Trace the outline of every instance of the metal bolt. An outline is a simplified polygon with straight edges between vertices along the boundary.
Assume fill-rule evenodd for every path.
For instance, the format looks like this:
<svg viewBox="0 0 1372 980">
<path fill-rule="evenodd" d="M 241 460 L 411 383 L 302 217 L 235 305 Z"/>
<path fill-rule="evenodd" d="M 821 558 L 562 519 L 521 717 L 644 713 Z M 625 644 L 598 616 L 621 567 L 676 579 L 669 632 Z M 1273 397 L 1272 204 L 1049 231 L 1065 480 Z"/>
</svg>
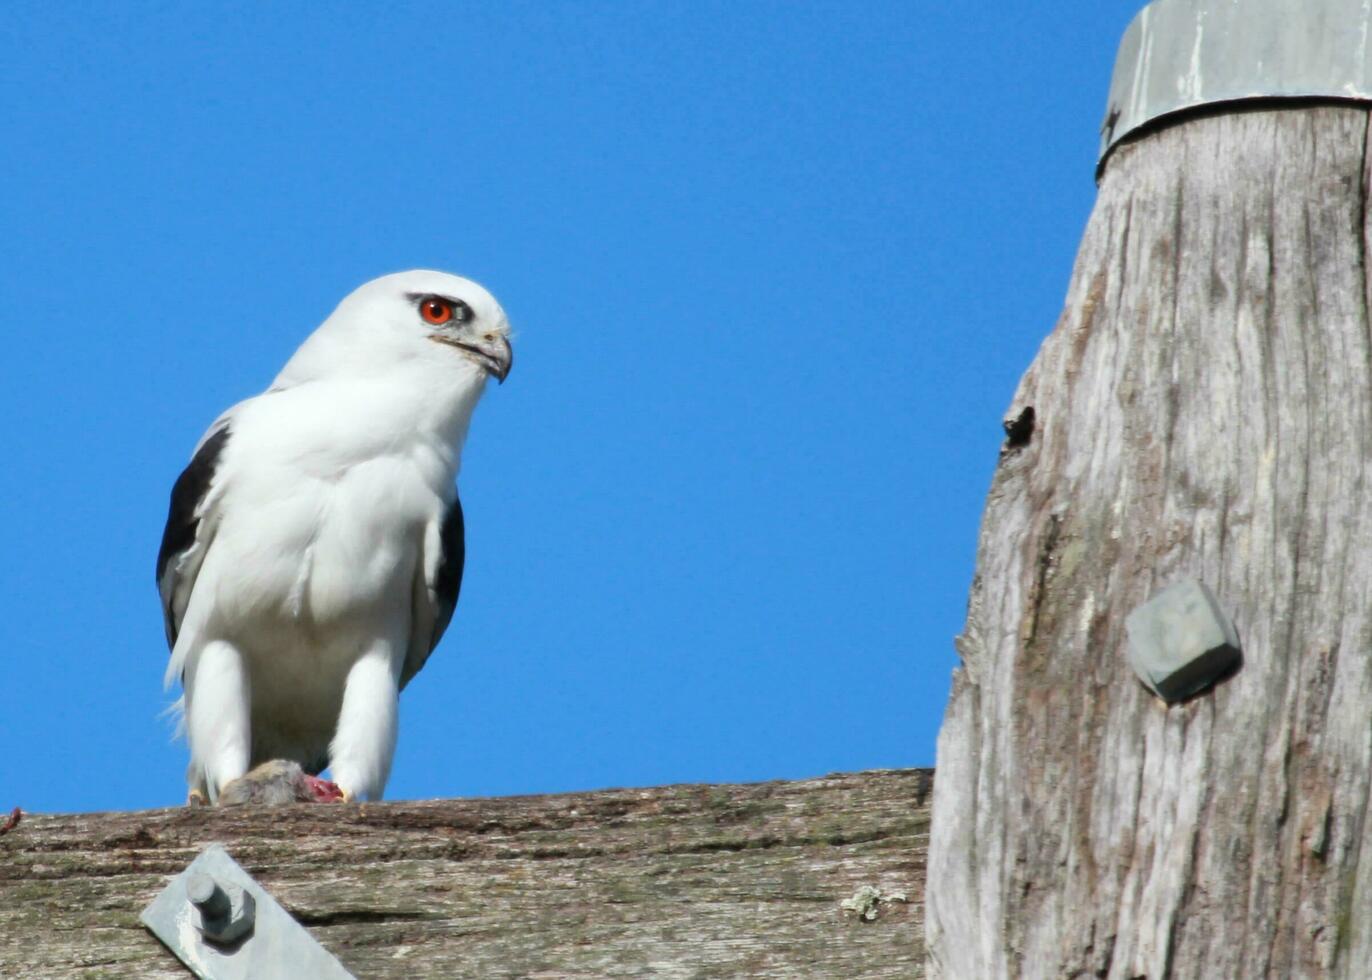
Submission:
<svg viewBox="0 0 1372 980">
<path fill-rule="evenodd" d="M 219 944 L 232 944 L 252 930 L 255 910 L 254 896 L 239 886 L 231 884 L 226 890 L 211 875 L 198 870 L 188 878 L 186 886 L 187 899 L 199 912 L 201 921 L 200 930 L 206 940 Z"/>
<path fill-rule="evenodd" d="M 1242 664 L 1238 633 L 1212 592 L 1199 580 L 1183 579 L 1169 586 L 1130 613 L 1125 623 L 1129 646 L 1129 660 L 1140 680 L 1168 703 L 1182 700 L 1206 688 Z"/>
</svg>

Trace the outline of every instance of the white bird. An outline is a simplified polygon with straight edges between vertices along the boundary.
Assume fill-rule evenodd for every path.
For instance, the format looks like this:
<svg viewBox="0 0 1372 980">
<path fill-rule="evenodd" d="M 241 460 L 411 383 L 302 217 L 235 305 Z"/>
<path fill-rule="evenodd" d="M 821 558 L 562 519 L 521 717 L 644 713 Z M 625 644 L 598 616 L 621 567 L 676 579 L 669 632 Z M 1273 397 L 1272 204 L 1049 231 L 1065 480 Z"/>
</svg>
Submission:
<svg viewBox="0 0 1372 980">
<path fill-rule="evenodd" d="M 398 693 L 422 667 L 448 625 L 458 594 L 464 562 L 464 524 L 455 481 L 472 413 L 490 377 L 503 381 L 513 365 L 507 317 L 495 298 L 474 282 L 441 272 L 416 270 L 373 279 L 350 294 L 298 349 L 266 392 L 231 407 L 210 426 L 175 484 L 156 569 L 171 654 L 165 683 L 180 679 L 190 763 L 187 775 L 191 800 L 215 800 L 228 784 L 267 760 L 294 760 L 313 777 L 328 766 L 334 782 L 310 779 L 318 798 L 378 799 L 386 786 L 397 738 Z"/>
</svg>

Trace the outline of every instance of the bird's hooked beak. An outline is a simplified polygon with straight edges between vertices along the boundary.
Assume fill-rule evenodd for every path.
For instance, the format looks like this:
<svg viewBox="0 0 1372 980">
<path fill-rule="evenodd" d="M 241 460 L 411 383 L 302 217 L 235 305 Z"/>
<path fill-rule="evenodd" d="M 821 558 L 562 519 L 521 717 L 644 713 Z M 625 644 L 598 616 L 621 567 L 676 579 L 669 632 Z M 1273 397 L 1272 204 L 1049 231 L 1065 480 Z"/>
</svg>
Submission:
<svg viewBox="0 0 1372 980">
<path fill-rule="evenodd" d="M 431 335 L 431 339 L 459 349 L 482 367 L 502 385 L 513 366 L 513 351 L 508 339 L 503 333 L 490 333 L 471 335 L 465 334 L 456 335 L 436 334 Z"/>
</svg>

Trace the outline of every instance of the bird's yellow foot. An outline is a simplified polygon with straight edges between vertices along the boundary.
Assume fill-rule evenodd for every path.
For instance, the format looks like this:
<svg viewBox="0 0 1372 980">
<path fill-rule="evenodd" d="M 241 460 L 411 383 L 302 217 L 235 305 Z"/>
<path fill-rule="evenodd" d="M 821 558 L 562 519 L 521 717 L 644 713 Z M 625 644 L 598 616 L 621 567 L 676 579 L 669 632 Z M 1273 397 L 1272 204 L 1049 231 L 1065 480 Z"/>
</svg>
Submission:
<svg viewBox="0 0 1372 980">
<path fill-rule="evenodd" d="M 191 807 L 209 806 L 209 802 L 208 798 L 204 791 L 198 788 L 193 788 L 188 793 L 186 806 Z"/>
</svg>

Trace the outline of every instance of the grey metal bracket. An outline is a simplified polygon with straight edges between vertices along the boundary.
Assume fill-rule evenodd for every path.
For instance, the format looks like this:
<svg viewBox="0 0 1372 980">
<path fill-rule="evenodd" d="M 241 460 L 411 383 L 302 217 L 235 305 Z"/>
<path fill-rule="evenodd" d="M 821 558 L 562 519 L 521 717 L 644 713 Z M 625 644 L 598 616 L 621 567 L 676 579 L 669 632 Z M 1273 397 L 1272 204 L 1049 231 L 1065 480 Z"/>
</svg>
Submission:
<svg viewBox="0 0 1372 980">
<path fill-rule="evenodd" d="M 221 844 L 208 845 L 181 874 L 174 878 L 139 916 L 144 925 L 201 980 L 355 980 L 349 972 L 229 856 Z"/>
<path fill-rule="evenodd" d="M 1112 148 L 1125 136 L 1156 118 L 1209 104 L 1261 99 L 1372 100 L 1372 49 L 1369 45 L 1372 5 L 1364 0 L 1156 0 L 1138 13 L 1123 36 L 1117 55 L 1097 160 L 1101 167 Z"/>
</svg>

